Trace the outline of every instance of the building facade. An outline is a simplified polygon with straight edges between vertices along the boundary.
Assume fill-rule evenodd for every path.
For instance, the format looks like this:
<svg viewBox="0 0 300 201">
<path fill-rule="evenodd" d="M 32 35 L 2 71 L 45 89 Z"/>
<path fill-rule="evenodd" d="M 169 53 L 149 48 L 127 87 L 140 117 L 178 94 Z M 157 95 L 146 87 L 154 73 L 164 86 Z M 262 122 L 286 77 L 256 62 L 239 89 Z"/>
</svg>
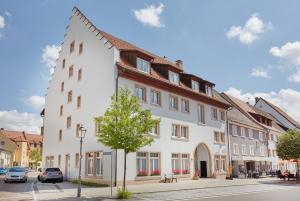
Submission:
<svg viewBox="0 0 300 201">
<path fill-rule="evenodd" d="M 183 69 L 183 63 L 179 60 L 175 63 L 146 51 L 96 28 L 78 9 L 74 8 L 66 32 L 55 70 L 46 95 L 45 109 L 43 113 L 44 125 L 44 136 L 43 163 L 44 167 L 56 166 L 62 168 L 65 178 L 69 179 L 78 177 L 79 157 L 79 126 L 83 125 L 87 130 L 83 145 L 83 179 L 105 183 L 109 183 L 111 170 L 113 174 L 113 180 L 117 183 L 122 180 L 123 172 L 123 150 L 114 151 L 97 142 L 96 129 L 94 118 L 103 115 L 110 104 L 111 98 L 117 89 L 126 87 L 140 99 L 143 108 L 151 110 L 154 118 L 160 119 L 160 123 L 153 129 L 150 135 L 154 138 L 154 142 L 149 146 L 143 147 L 136 153 L 129 153 L 128 158 L 127 177 L 130 183 L 142 180 L 158 180 L 165 174 L 177 174 L 179 178 L 192 178 L 195 174 L 201 177 L 226 176 L 228 161 L 228 150 L 226 132 L 226 111 L 230 106 L 213 90 L 214 84 L 195 75 L 185 73 Z M 113 155 L 104 154 L 111 151 Z"/>
</svg>

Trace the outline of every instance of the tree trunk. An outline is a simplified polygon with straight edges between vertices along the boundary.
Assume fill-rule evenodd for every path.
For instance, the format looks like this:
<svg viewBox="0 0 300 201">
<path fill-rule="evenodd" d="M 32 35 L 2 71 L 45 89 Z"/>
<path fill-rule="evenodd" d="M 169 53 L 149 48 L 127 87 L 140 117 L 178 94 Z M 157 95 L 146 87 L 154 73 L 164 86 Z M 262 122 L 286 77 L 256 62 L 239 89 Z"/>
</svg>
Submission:
<svg viewBox="0 0 300 201">
<path fill-rule="evenodd" d="M 126 165 L 127 153 L 124 149 L 124 169 L 123 184 L 123 191 L 125 191 L 126 185 Z"/>
</svg>

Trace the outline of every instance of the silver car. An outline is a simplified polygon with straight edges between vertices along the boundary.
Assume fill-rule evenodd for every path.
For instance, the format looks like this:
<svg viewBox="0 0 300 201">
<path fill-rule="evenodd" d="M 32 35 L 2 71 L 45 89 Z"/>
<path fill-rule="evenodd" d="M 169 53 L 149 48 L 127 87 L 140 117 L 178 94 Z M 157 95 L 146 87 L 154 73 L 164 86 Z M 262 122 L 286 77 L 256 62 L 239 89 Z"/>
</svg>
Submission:
<svg viewBox="0 0 300 201">
<path fill-rule="evenodd" d="M 4 178 L 5 183 L 12 182 L 25 182 L 23 183 L 27 182 L 27 172 L 25 168 L 23 167 L 13 167 L 9 169 L 5 176 L 5 180 Z"/>
<path fill-rule="evenodd" d="M 45 171 L 38 176 L 38 180 L 39 180 L 43 183 L 47 181 L 54 181 L 63 182 L 63 175 L 60 169 L 58 168 L 46 168 Z"/>
</svg>

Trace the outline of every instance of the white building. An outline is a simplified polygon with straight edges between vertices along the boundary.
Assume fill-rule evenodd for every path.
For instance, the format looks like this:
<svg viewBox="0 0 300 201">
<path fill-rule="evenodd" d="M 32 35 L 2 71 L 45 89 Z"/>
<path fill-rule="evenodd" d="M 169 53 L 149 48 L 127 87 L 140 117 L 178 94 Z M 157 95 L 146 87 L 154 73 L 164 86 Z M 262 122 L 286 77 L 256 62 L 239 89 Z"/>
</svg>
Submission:
<svg viewBox="0 0 300 201">
<path fill-rule="evenodd" d="M 160 119 L 160 123 L 153 130 L 152 134 L 154 141 L 151 146 L 143 147 L 138 153 L 130 153 L 128 157 L 127 175 L 128 183 L 141 180 L 159 180 L 164 174 L 175 173 L 181 178 L 192 178 L 196 172 L 202 177 L 225 175 L 227 170 L 227 163 L 226 111 L 229 107 L 213 89 L 214 84 L 197 76 L 185 73 L 183 69 L 182 60 L 174 63 L 135 46 L 98 29 L 76 8 L 74 8 L 66 32 L 55 70 L 47 92 L 44 117 L 44 133 L 43 166 L 60 166 L 66 178 L 74 178 L 78 177 L 79 151 L 78 127 L 81 123 L 87 130 L 83 146 L 83 178 L 105 183 L 109 183 L 111 170 L 113 170 L 113 181 L 121 182 L 123 175 L 123 150 L 113 151 L 112 159 L 113 167 L 110 166 L 110 157 L 102 153 L 111 150 L 97 142 L 94 118 L 103 115 L 110 104 L 110 99 L 119 87 L 127 87 L 141 99 L 142 106 L 151 110 L 154 117 Z"/>
</svg>

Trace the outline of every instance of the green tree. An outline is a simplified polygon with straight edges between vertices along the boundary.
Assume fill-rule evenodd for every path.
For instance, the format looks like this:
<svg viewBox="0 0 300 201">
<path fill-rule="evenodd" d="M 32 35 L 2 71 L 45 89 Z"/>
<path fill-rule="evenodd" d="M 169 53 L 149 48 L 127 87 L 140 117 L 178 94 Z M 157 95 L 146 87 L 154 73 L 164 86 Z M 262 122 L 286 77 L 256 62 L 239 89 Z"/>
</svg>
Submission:
<svg viewBox="0 0 300 201">
<path fill-rule="evenodd" d="M 151 110 L 145 109 L 147 110 L 142 110 L 140 102 L 137 97 L 132 94 L 127 88 L 120 88 L 117 95 L 116 93 L 111 99 L 111 104 L 103 116 L 95 119 L 98 127 L 99 128 L 97 132 L 98 141 L 107 146 L 113 149 L 120 149 L 124 150 L 124 166 L 123 185 L 122 187 L 123 191 L 126 191 L 126 162 L 127 154 L 131 152 L 135 152 L 139 150 L 143 146 L 149 145 L 153 142 L 153 138 L 149 134 L 151 130 L 156 124 L 159 121 L 152 118 Z"/>
<path fill-rule="evenodd" d="M 38 163 L 39 162 L 42 160 L 41 152 L 40 148 L 35 148 L 31 150 L 30 153 L 30 158 L 34 163 L 34 164 L 37 169 Z"/>
<path fill-rule="evenodd" d="M 300 149 L 300 131 L 294 130 L 288 130 L 287 132 L 279 137 L 277 144 L 277 153 L 280 158 L 286 160 L 297 160 L 297 174 L 299 179 L 299 169 Z"/>
</svg>

